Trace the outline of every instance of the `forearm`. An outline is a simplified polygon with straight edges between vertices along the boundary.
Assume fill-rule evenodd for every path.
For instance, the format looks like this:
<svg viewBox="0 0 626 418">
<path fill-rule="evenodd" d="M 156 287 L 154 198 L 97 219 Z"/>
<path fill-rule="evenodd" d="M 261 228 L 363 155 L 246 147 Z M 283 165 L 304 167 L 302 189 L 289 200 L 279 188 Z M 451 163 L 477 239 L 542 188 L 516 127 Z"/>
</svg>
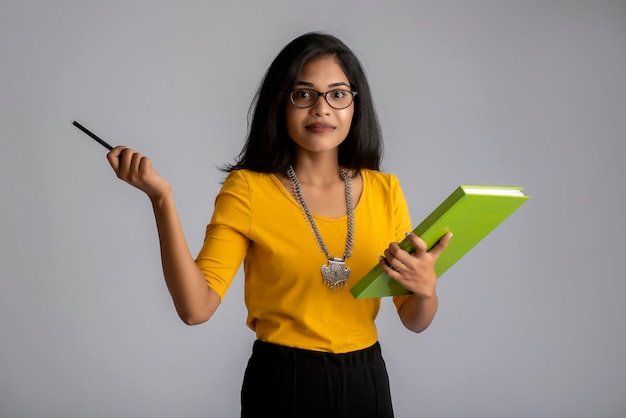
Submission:
<svg viewBox="0 0 626 418">
<path fill-rule="evenodd" d="M 435 270 L 435 264 L 440 254 L 447 246 L 452 237 L 451 233 L 446 233 L 432 249 L 428 250 L 426 243 L 414 233 L 410 233 L 406 236 L 416 248 L 409 253 L 403 250 L 397 243 L 393 243 L 384 251 L 384 255 L 381 259 L 379 265 L 388 276 L 397 281 L 412 293 L 403 300 L 398 301 L 398 313 L 402 322 L 406 328 L 415 332 L 421 332 L 428 328 L 434 319 L 438 306 L 438 299 L 436 291 L 437 278 Z"/>
<path fill-rule="evenodd" d="M 435 316 L 438 306 L 438 299 L 435 291 L 432 296 L 426 297 L 422 297 L 411 293 L 398 309 L 398 313 L 403 324 L 408 329 L 418 333 L 423 331 L 429 327 Z"/>
<path fill-rule="evenodd" d="M 161 251 L 162 266 L 165 280 L 179 317 L 188 325 L 198 324 L 207 321 L 212 315 L 220 303 L 220 297 L 207 284 L 203 274 L 197 266 L 187 244 L 177 212 L 173 197 L 171 192 L 162 197 L 151 199 L 157 225 Z"/>
</svg>

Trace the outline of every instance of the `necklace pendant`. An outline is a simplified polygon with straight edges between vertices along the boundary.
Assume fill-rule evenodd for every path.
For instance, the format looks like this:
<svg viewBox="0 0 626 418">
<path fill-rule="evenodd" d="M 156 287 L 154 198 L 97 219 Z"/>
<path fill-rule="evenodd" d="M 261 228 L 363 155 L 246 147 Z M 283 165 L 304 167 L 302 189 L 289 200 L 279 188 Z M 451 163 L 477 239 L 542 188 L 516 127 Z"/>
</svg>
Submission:
<svg viewBox="0 0 626 418">
<path fill-rule="evenodd" d="M 321 271 L 324 284 L 334 290 L 342 288 L 347 285 L 347 281 L 350 275 L 350 269 L 345 266 L 345 259 L 341 258 L 332 258 L 328 260 L 328 264 L 321 267 Z"/>
</svg>

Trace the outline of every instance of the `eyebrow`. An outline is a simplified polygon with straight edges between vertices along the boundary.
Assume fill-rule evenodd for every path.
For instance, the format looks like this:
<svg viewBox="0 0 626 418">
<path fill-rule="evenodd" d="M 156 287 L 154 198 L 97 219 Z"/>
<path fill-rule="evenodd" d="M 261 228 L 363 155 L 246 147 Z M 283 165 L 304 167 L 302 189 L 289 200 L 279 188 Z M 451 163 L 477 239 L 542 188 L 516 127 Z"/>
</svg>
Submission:
<svg viewBox="0 0 626 418">
<path fill-rule="evenodd" d="M 344 86 L 350 88 L 350 87 L 347 83 L 343 82 L 336 82 L 338 83 L 333 83 L 328 85 L 329 88 Z M 299 81 L 295 84 L 309 87 L 314 87 L 314 84 L 309 82 L 302 81 Z"/>
</svg>

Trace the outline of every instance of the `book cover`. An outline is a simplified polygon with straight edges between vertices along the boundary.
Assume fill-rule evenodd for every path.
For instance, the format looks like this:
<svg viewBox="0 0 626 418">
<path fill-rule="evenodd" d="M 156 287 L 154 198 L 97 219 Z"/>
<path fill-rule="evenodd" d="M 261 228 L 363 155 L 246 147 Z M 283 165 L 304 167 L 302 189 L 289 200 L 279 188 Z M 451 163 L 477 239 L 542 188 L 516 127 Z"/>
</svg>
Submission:
<svg viewBox="0 0 626 418">
<path fill-rule="evenodd" d="M 446 249 L 441 253 L 435 265 L 435 271 L 438 278 L 508 217 L 530 198 L 524 195 L 521 187 L 501 187 L 491 186 L 461 185 L 412 231 L 422 238 L 430 249 L 448 232 L 455 234 Z M 380 266 L 376 264 L 373 269 L 350 289 L 355 298 L 368 298 L 410 294 L 408 290 L 385 274 Z M 415 249 L 407 238 L 398 244 L 403 249 L 410 252 Z"/>
</svg>

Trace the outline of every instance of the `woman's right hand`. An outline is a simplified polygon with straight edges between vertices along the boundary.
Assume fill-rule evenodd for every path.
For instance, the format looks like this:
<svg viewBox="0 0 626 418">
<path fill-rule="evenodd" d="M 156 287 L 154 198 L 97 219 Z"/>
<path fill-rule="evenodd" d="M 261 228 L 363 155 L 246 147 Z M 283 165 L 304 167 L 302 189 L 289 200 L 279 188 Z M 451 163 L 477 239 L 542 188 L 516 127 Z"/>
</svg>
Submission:
<svg viewBox="0 0 626 418">
<path fill-rule="evenodd" d="M 158 200 L 168 195 L 171 191 L 171 187 L 168 181 L 159 175 L 157 171 L 153 169 L 151 160 L 136 151 L 123 146 L 117 146 L 107 154 L 107 158 L 118 178 L 141 190 L 146 193 L 151 200 Z"/>
</svg>

